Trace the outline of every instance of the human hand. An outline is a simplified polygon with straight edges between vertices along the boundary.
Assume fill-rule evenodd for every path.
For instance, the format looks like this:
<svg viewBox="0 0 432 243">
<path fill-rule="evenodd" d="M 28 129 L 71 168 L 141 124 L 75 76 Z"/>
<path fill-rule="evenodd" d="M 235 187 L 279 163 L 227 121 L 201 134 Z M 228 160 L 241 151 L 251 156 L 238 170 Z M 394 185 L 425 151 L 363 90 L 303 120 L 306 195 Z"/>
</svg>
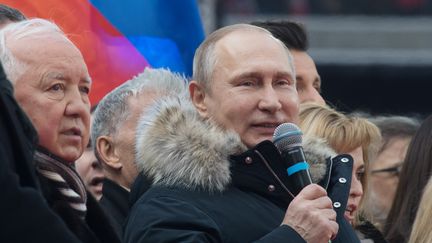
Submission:
<svg viewBox="0 0 432 243">
<path fill-rule="evenodd" d="M 310 184 L 301 190 L 299 194 L 296 196 L 290 204 L 287 210 L 282 224 L 286 224 L 292 228 L 298 233 L 309 243 L 327 243 L 336 236 L 339 226 L 336 222 L 336 213 L 333 209 L 331 200 L 327 195 L 326 191 L 320 186 L 316 184 Z"/>
</svg>

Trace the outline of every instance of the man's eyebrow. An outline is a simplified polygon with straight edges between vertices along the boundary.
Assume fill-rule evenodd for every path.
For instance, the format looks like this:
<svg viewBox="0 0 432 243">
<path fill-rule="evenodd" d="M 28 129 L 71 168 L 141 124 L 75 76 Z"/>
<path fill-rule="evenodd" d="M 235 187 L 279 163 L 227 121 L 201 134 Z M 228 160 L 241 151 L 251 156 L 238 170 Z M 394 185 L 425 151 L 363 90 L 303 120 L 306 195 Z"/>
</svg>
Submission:
<svg viewBox="0 0 432 243">
<path fill-rule="evenodd" d="M 66 80 L 66 78 L 62 73 L 58 72 L 49 72 L 46 76 L 49 78 L 53 79 Z"/>
<path fill-rule="evenodd" d="M 255 71 L 251 71 L 249 72 L 241 73 L 241 74 L 234 76 L 234 80 L 236 80 L 246 78 L 262 78 L 264 75 L 262 73 Z M 288 72 L 281 71 L 277 72 L 276 71 L 276 77 L 287 77 L 291 78 L 292 77 L 292 73 Z"/>
<path fill-rule="evenodd" d="M 67 81 L 69 78 L 62 73 L 60 72 L 49 72 L 46 76 L 51 79 L 54 79 Z M 82 79 L 83 82 L 88 84 L 92 84 L 92 80 L 90 76 L 88 76 Z"/>
<path fill-rule="evenodd" d="M 259 72 L 251 71 L 250 72 L 242 73 L 234 77 L 236 79 L 246 78 L 255 77 L 262 77 L 262 76 Z"/>
</svg>

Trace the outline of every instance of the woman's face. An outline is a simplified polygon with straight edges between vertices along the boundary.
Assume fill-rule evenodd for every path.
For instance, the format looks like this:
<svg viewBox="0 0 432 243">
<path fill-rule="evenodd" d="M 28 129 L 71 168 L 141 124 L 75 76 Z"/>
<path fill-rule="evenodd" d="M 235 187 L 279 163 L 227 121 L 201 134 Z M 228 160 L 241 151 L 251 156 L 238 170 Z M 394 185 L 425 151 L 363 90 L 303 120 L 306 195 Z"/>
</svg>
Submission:
<svg viewBox="0 0 432 243">
<path fill-rule="evenodd" d="M 352 178 L 349 196 L 346 210 L 344 215 L 347 220 L 352 224 L 361 199 L 363 195 L 363 186 L 361 181 L 363 176 L 365 172 L 365 167 L 364 163 L 362 147 L 359 147 L 348 153 L 353 157 L 354 161 L 352 174 Z"/>
</svg>

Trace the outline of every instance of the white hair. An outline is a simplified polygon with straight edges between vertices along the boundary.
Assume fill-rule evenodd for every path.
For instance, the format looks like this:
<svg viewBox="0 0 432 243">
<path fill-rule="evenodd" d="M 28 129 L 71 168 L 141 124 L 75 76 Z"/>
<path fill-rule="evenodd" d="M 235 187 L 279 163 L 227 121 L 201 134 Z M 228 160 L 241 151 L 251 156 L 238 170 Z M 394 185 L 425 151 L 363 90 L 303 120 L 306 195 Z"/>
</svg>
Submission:
<svg viewBox="0 0 432 243">
<path fill-rule="evenodd" d="M 98 153 L 95 145 L 98 137 L 103 136 L 116 136 L 116 135 L 124 121 L 127 120 L 130 114 L 130 108 L 128 104 L 128 98 L 142 96 L 151 93 L 155 93 L 157 97 L 168 96 L 177 96 L 188 97 L 187 88 L 187 79 L 183 76 L 171 72 L 165 69 L 156 69 L 146 68 L 143 72 L 130 80 L 124 83 L 106 95 L 104 97 L 98 104 L 93 116 L 93 120 L 91 134 L 91 143 L 97 157 Z"/>
<path fill-rule="evenodd" d="M 47 20 L 38 18 L 33 19 L 25 20 L 18 22 L 8 24 L 7 26 L 0 30 L 0 60 L 4 68 L 6 74 L 9 80 L 14 84 L 17 79 L 24 73 L 27 67 L 27 64 L 16 58 L 11 51 L 8 46 L 8 42 L 10 42 L 22 39 L 29 38 L 35 39 L 36 42 L 38 38 L 53 35 L 57 35 L 62 37 L 69 43 L 73 44 L 66 36 L 62 30 L 55 24 Z"/>
</svg>

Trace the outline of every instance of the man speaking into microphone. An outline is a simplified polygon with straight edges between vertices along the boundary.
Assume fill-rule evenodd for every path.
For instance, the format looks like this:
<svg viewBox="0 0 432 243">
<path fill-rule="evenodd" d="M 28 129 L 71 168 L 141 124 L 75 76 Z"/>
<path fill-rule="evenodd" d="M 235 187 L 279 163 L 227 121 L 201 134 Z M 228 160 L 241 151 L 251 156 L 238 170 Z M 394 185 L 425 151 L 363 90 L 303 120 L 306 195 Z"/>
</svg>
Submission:
<svg viewBox="0 0 432 243">
<path fill-rule="evenodd" d="M 296 123 L 299 115 L 299 103 L 292 57 L 285 46 L 264 29 L 252 25 L 239 24 L 222 28 L 210 34 L 197 50 L 194 59 L 193 79 L 189 84 L 191 100 L 177 99 L 158 100 L 141 118 L 137 129 L 136 146 L 138 167 L 151 186 L 135 203 L 128 218 L 124 236 L 124 242 L 310 242 L 359 242 L 351 227 L 341 215 L 345 209 L 349 188 L 353 160 L 348 157 L 335 157 L 332 161 L 328 158 L 336 154 L 314 142 L 313 150 L 306 152 L 314 159 L 310 171 L 313 180 L 321 183 L 306 185 L 296 196 L 290 189 L 291 180 L 281 154 L 271 141 L 276 128 L 283 123 Z M 336 175 L 345 177 L 344 183 L 337 183 Z"/>
</svg>

